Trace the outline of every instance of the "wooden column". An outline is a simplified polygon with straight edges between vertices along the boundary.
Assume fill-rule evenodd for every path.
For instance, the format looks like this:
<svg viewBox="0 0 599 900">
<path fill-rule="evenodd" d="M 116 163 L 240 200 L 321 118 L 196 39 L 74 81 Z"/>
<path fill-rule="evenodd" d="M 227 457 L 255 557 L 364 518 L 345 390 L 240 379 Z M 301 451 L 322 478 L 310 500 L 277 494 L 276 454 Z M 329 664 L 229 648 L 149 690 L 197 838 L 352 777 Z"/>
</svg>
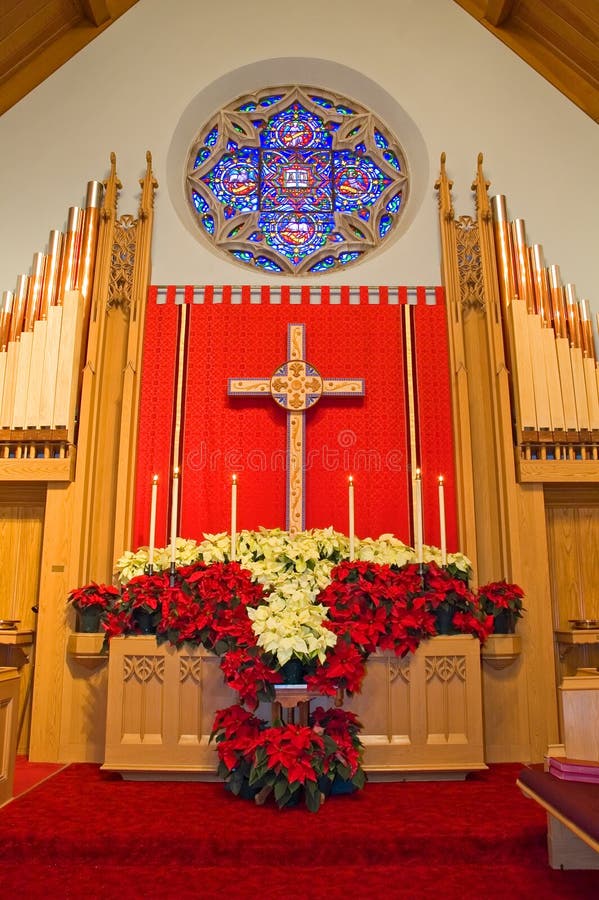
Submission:
<svg viewBox="0 0 599 900">
<path fill-rule="evenodd" d="M 99 760 L 103 759 L 106 674 L 106 666 L 89 667 L 67 654 L 67 640 L 74 623 L 73 613 L 65 607 L 68 591 L 89 581 L 112 582 L 115 545 L 128 544 L 132 502 L 137 413 L 142 337 L 149 269 L 154 181 L 148 153 L 139 219 L 127 214 L 117 219 L 117 201 L 120 184 L 116 171 L 116 159 L 113 153 L 100 218 L 86 355 L 82 381 L 77 444 L 77 463 L 74 483 L 48 485 L 40 586 L 40 608 L 30 758 L 40 760 Z"/>
<path fill-rule="evenodd" d="M 451 195 L 452 182 L 448 179 L 445 166 L 445 153 L 441 157 L 440 176 L 435 186 L 439 193 L 439 211 L 442 242 L 442 274 L 445 291 L 449 346 L 453 429 L 459 545 L 477 570 L 476 523 L 475 516 L 469 397 L 469 375 L 464 338 L 462 296 L 458 261 L 457 229 Z"/>
<path fill-rule="evenodd" d="M 130 549 L 133 536 L 133 524 L 135 480 L 143 349 L 144 329 L 151 264 L 151 245 L 154 211 L 154 192 L 158 185 L 152 173 L 152 160 L 149 151 L 146 158 L 147 165 L 145 177 L 140 181 L 142 194 L 138 218 L 135 258 L 132 275 L 127 360 L 124 373 L 120 436 L 114 537 L 113 542 L 113 560 L 118 559 L 124 551 Z"/>
<path fill-rule="evenodd" d="M 453 382 L 454 426 L 457 453 L 471 460 L 468 473 L 459 459 L 457 469 L 464 497 L 469 496 L 475 524 L 470 517 L 467 535 L 460 535 L 465 552 L 473 559 L 477 583 L 506 579 L 520 583 L 526 592 L 526 613 L 518 628 L 522 638 L 522 654 L 513 664 L 501 669 L 485 666 L 483 673 L 486 761 L 541 759 L 548 745 L 556 740 L 557 730 L 557 711 L 548 569 L 548 558 L 542 486 L 519 486 L 516 479 L 510 393 L 510 373 L 507 366 L 492 222 L 486 183 L 479 154 L 474 185 L 477 218 L 453 216 L 443 157 L 439 182 L 444 284 L 447 296 Z"/>
</svg>

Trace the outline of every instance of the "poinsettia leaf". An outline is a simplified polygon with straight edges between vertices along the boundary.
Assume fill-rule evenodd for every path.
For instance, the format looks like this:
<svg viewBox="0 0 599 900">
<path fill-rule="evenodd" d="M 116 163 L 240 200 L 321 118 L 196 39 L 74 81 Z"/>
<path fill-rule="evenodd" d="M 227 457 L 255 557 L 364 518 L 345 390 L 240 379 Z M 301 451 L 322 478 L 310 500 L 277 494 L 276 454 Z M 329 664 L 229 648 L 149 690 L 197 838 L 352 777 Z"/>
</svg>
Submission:
<svg viewBox="0 0 599 900">
<path fill-rule="evenodd" d="M 327 756 L 331 756 L 335 754 L 338 748 L 338 744 L 330 735 L 325 732 L 322 736 L 323 737 L 325 752 Z"/>
<path fill-rule="evenodd" d="M 321 804 L 321 793 L 315 781 L 313 782 L 307 781 L 305 785 L 305 800 L 307 808 L 311 812 L 317 812 Z"/>
<path fill-rule="evenodd" d="M 243 774 L 240 770 L 234 770 L 228 780 L 228 783 L 231 791 L 236 797 L 240 794 L 243 785 L 245 781 L 245 778 Z"/>
<path fill-rule="evenodd" d="M 347 766 L 337 762 L 336 771 L 339 777 L 343 780 L 347 780 L 351 779 L 351 769 Z"/>
<path fill-rule="evenodd" d="M 364 786 L 366 782 L 366 774 L 362 768 L 358 768 L 354 774 L 351 780 L 358 790 L 361 790 Z"/>
<path fill-rule="evenodd" d="M 274 788 L 274 794 L 276 802 L 280 805 L 282 801 L 289 792 L 289 783 L 285 781 L 280 780 L 275 783 Z"/>
</svg>

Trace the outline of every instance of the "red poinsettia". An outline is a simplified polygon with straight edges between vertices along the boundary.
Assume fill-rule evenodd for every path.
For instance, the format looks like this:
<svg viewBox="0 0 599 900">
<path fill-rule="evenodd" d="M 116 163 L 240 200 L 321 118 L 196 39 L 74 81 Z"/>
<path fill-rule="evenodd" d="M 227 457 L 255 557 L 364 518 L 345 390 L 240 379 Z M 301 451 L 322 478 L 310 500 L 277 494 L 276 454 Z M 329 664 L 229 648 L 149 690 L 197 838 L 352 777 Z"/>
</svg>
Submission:
<svg viewBox="0 0 599 900">
<path fill-rule="evenodd" d="M 259 752 L 263 750 L 265 754 L 267 771 L 273 771 L 276 775 L 283 774 L 289 783 L 303 784 L 307 781 L 316 781 L 318 772 L 314 764 L 315 759 L 320 761 L 321 767 L 324 756 L 324 743 L 322 737 L 309 727 L 290 724 L 285 726 L 269 728 L 265 730 Z"/>
<path fill-rule="evenodd" d="M 261 585 L 252 581 L 251 573 L 243 568 L 236 562 L 207 564 L 200 562 L 180 570 L 181 588 L 199 608 L 202 621 L 205 616 L 208 623 L 208 628 L 202 627 L 197 639 L 208 649 L 213 649 L 219 654 L 228 649 L 254 646 L 256 642 L 249 617 L 246 612 L 248 606 L 256 607 L 263 599 L 263 589 Z"/>
<path fill-rule="evenodd" d="M 310 727 L 291 724 L 270 726 L 238 704 L 217 712 L 210 740 L 216 740 L 219 759 L 219 772 L 232 792 L 251 797 L 258 791 L 272 793 L 275 801 L 280 807 L 286 806 L 298 796 L 299 790 L 303 788 L 306 804 L 311 811 L 316 811 L 322 801 L 323 780 L 330 785 L 336 777 L 350 783 L 354 789 L 364 786 L 365 777 L 361 765 L 363 748 L 359 739 L 360 724 L 353 713 L 335 708 L 328 710 L 318 707 L 313 714 Z"/>
<path fill-rule="evenodd" d="M 504 581 L 489 583 L 478 588 L 478 594 L 481 605 L 485 613 L 494 616 L 503 610 L 509 610 L 513 612 L 516 617 L 522 617 L 524 592 L 521 587 L 515 584 Z"/>
<path fill-rule="evenodd" d="M 259 700 L 273 701 L 275 694 L 272 686 L 280 681 L 280 673 L 266 663 L 258 651 L 242 647 L 236 650 L 229 650 L 222 656 L 220 666 L 228 686 L 239 693 L 241 701 L 253 709 L 257 707 Z"/>
<path fill-rule="evenodd" d="M 324 761 L 324 771 L 332 781 L 336 775 L 345 781 L 353 781 L 355 787 L 361 787 L 364 782 L 364 775 L 360 768 L 363 754 L 363 747 L 359 739 L 359 733 L 362 727 L 356 715 L 349 711 L 336 707 L 326 710 L 322 707 L 317 707 L 313 712 L 311 718 L 312 726 L 316 732 L 323 735 L 327 754 Z"/>
<path fill-rule="evenodd" d="M 68 602 L 72 604 L 76 609 L 81 610 L 93 607 L 98 607 L 103 610 L 108 610 L 112 608 L 120 597 L 120 593 L 119 589 L 111 585 L 92 582 L 82 587 L 72 590 L 68 596 Z"/>
<path fill-rule="evenodd" d="M 365 667 L 366 655 L 351 641 L 341 638 L 332 649 L 328 650 L 325 662 L 316 667 L 315 672 L 306 676 L 306 682 L 310 690 L 333 697 L 341 687 L 350 694 L 360 691 L 365 674 Z"/>
<path fill-rule="evenodd" d="M 145 574 L 133 577 L 123 589 L 122 604 L 123 608 L 131 610 L 140 609 L 152 613 L 160 610 L 165 592 L 169 586 L 169 579 L 168 574 L 163 572 L 150 575 Z"/>
<path fill-rule="evenodd" d="M 105 632 L 104 649 L 107 648 L 109 639 L 129 634 L 132 630 L 132 620 L 129 612 L 125 610 L 108 611 L 104 616 L 102 623 Z"/>
</svg>

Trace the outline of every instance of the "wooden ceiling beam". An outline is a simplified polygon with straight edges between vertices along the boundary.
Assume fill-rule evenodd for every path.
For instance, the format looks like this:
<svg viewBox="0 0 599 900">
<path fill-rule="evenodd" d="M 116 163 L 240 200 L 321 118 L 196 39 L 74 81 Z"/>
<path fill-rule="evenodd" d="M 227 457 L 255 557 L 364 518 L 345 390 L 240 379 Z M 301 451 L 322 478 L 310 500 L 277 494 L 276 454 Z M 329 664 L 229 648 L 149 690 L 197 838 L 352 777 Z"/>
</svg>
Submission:
<svg viewBox="0 0 599 900">
<path fill-rule="evenodd" d="M 72 21 L 65 22 L 65 27 L 46 43 L 38 43 L 39 50 L 25 54 L 20 65 L 9 65 L 13 60 L 4 60 L 2 56 L 3 41 L 0 41 L 0 115 L 9 109 L 95 38 L 132 7 L 139 0 L 109 0 L 109 7 L 104 0 L 78 0 L 71 8 L 81 14 Z M 109 16 L 96 25 L 95 18 L 103 18 L 103 7 L 109 10 Z"/>
<path fill-rule="evenodd" d="M 487 0 L 484 18 L 495 27 L 499 27 L 507 21 L 511 15 L 514 6 L 515 0 Z"/>
<path fill-rule="evenodd" d="M 597 0 L 453 0 L 456 4 L 467 12 L 595 121 L 599 123 L 599 69 L 596 49 L 599 44 L 599 17 L 597 13 Z M 492 19 L 499 19 L 503 15 L 500 25 L 493 24 Z"/>
<path fill-rule="evenodd" d="M 87 19 L 94 25 L 98 27 L 106 22 L 112 17 L 106 0 L 79 0 L 82 12 Z"/>
</svg>

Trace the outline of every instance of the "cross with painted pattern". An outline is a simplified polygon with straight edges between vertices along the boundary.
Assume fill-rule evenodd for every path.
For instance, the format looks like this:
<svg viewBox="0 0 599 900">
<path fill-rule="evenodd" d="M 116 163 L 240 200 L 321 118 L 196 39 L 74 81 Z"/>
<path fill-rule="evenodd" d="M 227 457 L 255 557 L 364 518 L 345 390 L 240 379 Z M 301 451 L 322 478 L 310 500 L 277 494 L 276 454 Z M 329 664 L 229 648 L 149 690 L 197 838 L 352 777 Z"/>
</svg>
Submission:
<svg viewBox="0 0 599 900">
<path fill-rule="evenodd" d="M 322 378 L 314 366 L 305 361 L 306 328 L 304 324 L 289 324 L 287 336 L 287 361 L 278 367 L 271 377 L 241 378 L 228 378 L 228 396 L 259 396 L 268 395 L 287 412 L 287 455 L 286 528 L 292 534 L 305 529 L 305 500 L 304 491 L 305 469 L 305 413 L 324 396 L 365 396 L 365 380 L 360 378 Z"/>
</svg>

